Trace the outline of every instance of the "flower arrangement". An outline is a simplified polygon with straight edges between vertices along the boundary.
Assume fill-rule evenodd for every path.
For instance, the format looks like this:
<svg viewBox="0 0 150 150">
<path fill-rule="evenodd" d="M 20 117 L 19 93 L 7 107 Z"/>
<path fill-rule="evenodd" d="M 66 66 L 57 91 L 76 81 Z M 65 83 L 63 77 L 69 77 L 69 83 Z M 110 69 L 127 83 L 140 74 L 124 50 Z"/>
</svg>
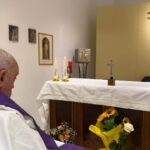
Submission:
<svg viewBox="0 0 150 150">
<path fill-rule="evenodd" d="M 134 131 L 134 128 L 130 121 L 128 117 L 124 117 L 123 113 L 122 113 L 118 111 L 114 107 L 110 107 L 99 116 L 95 125 L 91 125 L 89 126 L 89 130 L 91 131 L 101 138 L 104 144 L 105 148 L 102 149 L 105 150 L 126 150 L 128 146 L 127 141 L 127 136 L 130 132 Z"/>
<path fill-rule="evenodd" d="M 74 143 L 76 134 L 76 131 L 69 127 L 69 124 L 66 122 L 62 122 L 60 125 L 55 128 L 50 129 L 50 130 L 49 132 L 52 137 L 56 140 L 58 140 L 65 143 Z"/>
</svg>

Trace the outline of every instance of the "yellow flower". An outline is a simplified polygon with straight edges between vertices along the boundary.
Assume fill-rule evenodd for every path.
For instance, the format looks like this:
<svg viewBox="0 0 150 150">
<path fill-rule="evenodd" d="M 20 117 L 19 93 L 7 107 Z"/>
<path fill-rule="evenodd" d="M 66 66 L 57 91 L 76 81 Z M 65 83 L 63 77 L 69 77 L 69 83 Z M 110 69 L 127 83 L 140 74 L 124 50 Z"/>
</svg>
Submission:
<svg viewBox="0 0 150 150">
<path fill-rule="evenodd" d="M 99 116 L 97 120 L 100 122 L 104 120 L 105 118 L 109 118 L 109 117 L 114 115 L 117 114 L 117 110 L 113 107 L 111 107 L 109 108 Z"/>
<path fill-rule="evenodd" d="M 103 112 L 98 118 L 97 120 L 100 122 L 104 120 L 106 117 L 107 119 L 107 113 L 105 112 Z"/>
<path fill-rule="evenodd" d="M 89 130 L 94 133 L 101 138 L 105 146 L 106 147 L 102 150 L 110 150 L 110 147 L 112 147 L 114 143 L 117 144 L 117 148 L 119 146 L 121 149 L 126 147 L 126 143 L 127 140 L 126 137 L 125 137 L 122 139 L 121 140 L 122 136 L 127 136 L 130 132 L 134 131 L 134 127 L 133 126 L 130 122 L 130 119 L 127 117 L 123 117 L 125 118 L 121 119 L 122 117 L 122 112 L 120 115 L 119 113 L 114 107 L 110 107 L 100 115 L 99 116 L 95 125 L 91 125 L 89 126 Z M 124 143 L 125 143 L 125 144 L 121 144 Z M 123 139 L 123 143 L 122 141 Z M 123 132 L 124 131 L 126 132 Z"/>
</svg>

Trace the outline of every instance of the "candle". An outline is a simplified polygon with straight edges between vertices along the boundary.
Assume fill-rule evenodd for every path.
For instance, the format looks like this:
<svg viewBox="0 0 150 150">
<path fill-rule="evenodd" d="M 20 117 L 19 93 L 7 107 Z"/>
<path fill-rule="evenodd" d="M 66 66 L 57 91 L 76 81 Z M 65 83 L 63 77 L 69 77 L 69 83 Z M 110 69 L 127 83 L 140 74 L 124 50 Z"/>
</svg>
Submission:
<svg viewBox="0 0 150 150">
<path fill-rule="evenodd" d="M 67 71 L 67 61 L 66 57 L 64 57 L 63 62 L 63 74 L 66 75 Z"/>
<path fill-rule="evenodd" d="M 57 70 L 57 65 L 58 67 L 57 63 L 57 59 L 55 58 L 54 58 L 54 69 Z"/>
</svg>

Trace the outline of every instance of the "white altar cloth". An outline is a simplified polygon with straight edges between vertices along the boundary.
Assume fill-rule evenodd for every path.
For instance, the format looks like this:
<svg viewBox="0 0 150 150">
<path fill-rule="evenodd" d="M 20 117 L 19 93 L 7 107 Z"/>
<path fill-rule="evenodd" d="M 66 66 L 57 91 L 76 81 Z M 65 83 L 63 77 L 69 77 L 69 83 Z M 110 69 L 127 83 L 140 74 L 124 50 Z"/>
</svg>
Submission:
<svg viewBox="0 0 150 150">
<path fill-rule="evenodd" d="M 65 82 L 59 81 L 60 82 L 49 81 L 45 82 L 37 98 L 38 101 L 49 100 L 62 100 L 66 101 L 83 103 L 100 105 L 113 106 L 123 108 L 139 110 L 146 111 L 150 111 L 150 83 L 148 82 L 123 81 L 116 81 L 116 85 L 114 86 L 108 86 L 107 84 L 107 80 L 89 79 L 82 79 L 72 78 L 68 80 L 70 81 L 69 82 Z"/>
</svg>

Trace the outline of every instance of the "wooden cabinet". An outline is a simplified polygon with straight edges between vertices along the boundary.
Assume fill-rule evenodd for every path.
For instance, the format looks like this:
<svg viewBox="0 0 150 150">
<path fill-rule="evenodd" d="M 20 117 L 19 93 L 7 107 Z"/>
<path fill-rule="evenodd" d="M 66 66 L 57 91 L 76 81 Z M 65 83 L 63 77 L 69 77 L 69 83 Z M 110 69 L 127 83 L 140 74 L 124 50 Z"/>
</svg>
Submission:
<svg viewBox="0 0 150 150">
<path fill-rule="evenodd" d="M 51 100 L 50 103 L 50 124 L 51 128 L 56 126 L 62 121 L 67 121 L 73 129 L 75 129 L 77 132 L 76 144 L 86 147 L 92 150 L 98 150 L 98 148 L 102 147 L 102 143 L 99 137 L 98 137 L 89 131 L 88 128 L 90 124 L 95 124 L 97 117 L 101 114 L 104 109 L 104 106 L 89 104 L 78 103 L 72 102 L 59 101 Z M 126 116 L 130 117 L 135 129 L 135 131 L 130 134 L 129 135 L 129 150 L 150 150 L 150 141 L 149 143 L 150 137 L 150 112 L 147 112 L 135 110 L 126 109 L 118 108 L 121 109 L 126 115 Z"/>
</svg>

